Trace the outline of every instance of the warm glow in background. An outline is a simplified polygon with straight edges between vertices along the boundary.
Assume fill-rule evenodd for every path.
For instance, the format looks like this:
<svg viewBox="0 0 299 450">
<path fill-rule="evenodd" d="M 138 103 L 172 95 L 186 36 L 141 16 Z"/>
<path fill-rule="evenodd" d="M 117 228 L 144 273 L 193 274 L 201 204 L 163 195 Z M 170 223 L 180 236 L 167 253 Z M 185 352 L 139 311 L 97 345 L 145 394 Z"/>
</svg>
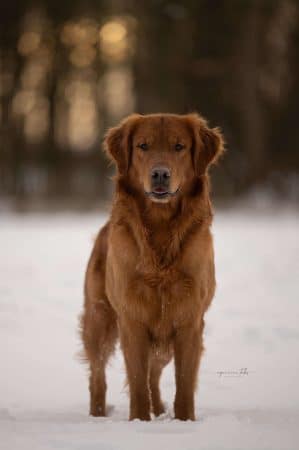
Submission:
<svg viewBox="0 0 299 450">
<path fill-rule="evenodd" d="M 222 202 L 234 200 L 249 194 L 262 198 L 262 194 L 299 201 L 299 129 L 297 122 L 299 95 L 299 10 L 296 0 L 227 2 L 217 3 L 207 1 L 174 3 L 163 0 L 143 3 L 132 1 L 69 1 L 21 0 L 17 5 L 6 2 L 0 21 L 2 36 L 0 43 L 0 198 L 17 208 L 44 207 L 51 201 L 81 207 L 96 206 L 111 195 L 110 170 L 100 148 L 105 130 L 132 112 L 168 112 L 183 113 L 197 110 L 223 130 L 229 150 L 220 167 L 213 172 L 214 197 Z"/>
</svg>

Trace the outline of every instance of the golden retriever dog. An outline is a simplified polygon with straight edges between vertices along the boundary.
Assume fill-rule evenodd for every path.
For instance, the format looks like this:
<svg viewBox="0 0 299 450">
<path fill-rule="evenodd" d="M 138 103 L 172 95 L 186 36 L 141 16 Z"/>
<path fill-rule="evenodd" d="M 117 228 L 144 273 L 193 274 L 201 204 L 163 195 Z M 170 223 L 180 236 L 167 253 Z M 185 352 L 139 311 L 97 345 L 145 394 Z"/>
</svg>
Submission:
<svg viewBox="0 0 299 450">
<path fill-rule="evenodd" d="M 164 366 L 174 357 L 176 388 L 174 407 L 175 418 L 182 420 L 195 420 L 194 399 L 199 364 L 203 349 L 204 315 L 212 300 L 215 289 L 213 242 L 211 232 L 212 213 L 209 191 L 208 169 L 223 152 L 223 140 L 219 129 L 211 129 L 203 118 L 196 114 L 179 115 L 169 114 L 133 115 L 125 119 L 116 127 L 109 130 L 104 143 L 106 152 L 116 165 L 115 192 L 110 219 L 98 234 L 87 268 L 85 284 L 85 302 L 81 322 L 82 336 L 85 356 L 90 366 L 90 414 L 94 416 L 106 416 L 106 388 L 105 367 L 119 337 L 124 357 L 130 396 L 130 419 L 151 420 L 151 412 L 157 416 L 164 412 L 164 406 L 160 396 L 159 381 Z"/>
</svg>

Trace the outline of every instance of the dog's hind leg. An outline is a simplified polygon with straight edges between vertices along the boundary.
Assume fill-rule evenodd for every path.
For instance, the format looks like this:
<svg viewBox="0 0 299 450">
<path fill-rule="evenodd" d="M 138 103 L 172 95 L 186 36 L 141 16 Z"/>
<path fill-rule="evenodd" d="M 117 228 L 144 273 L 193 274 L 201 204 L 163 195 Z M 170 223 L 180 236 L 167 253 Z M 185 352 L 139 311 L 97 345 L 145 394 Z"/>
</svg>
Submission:
<svg viewBox="0 0 299 450">
<path fill-rule="evenodd" d="M 165 412 L 165 408 L 163 403 L 161 399 L 160 389 L 159 385 L 162 372 L 163 368 L 168 364 L 171 358 L 171 355 L 165 354 L 164 357 L 151 357 L 150 371 L 149 382 L 151 397 L 151 409 L 155 416 L 158 416 Z"/>
<path fill-rule="evenodd" d="M 94 416 L 104 416 L 106 413 L 106 385 L 105 370 L 109 357 L 113 353 L 118 335 L 118 328 L 116 315 L 107 298 L 105 291 L 105 276 L 106 266 L 107 244 L 109 229 L 109 222 L 101 230 L 97 237 L 92 254 L 89 261 L 85 281 L 85 295 L 84 310 L 81 320 L 81 337 L 83 342 L 85 359 L 89 362 L 90 370 L 89 388 L 90 392 L 90 414 Z"/>
<path fill-rule="evenodd" d="M 95 416 L 106 416 L 106 381 L 105 370 L 109 357 L 113 353 L 118 334 L 116 317 L 115 313 L 106 299 L 101 299 L 94 304 L 92 308 L 89 307 L 85 312 L 81 320 L 82 326 L 82 336 L 84 344 L 85 354 L 89 362 L 90 368 L 89 388 L 90 394 L 90 415 Z"/>
</svg>

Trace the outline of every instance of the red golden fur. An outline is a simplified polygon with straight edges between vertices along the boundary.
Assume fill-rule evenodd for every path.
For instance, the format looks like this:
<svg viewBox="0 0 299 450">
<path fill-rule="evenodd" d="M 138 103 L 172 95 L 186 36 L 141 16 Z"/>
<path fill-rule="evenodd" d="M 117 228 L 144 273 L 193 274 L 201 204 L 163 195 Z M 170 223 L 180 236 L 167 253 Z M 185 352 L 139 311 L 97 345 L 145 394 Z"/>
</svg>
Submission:
<svg viewBox="0 0 299 450">
<path fill-rule="evenodd" d="M 110 220 L 99 233 L 90 258 L 86 274 L 84 310 L 81 321 L 85 354 L 90 366 L 90 414 L 96 416 L 106 415 L 106 391 L 105 368 L 119 335 L 125 360 L 130 396 L 130 419 L 150 420 L 150 412 L 159 415 L 165 410 L 160 396 L 159 381 L 163 367 L 174 357 L 175 367 L 176 391 L 174 405 L 175 418 L 183 420 L 194 419 L 194 395 L 199 364 L 203 349 L 204 314 L 212 301 L 215 289 L 213 244 L 210 229 L 212 213 L 209 195 L 209 180 L 207 172 L 210 165 L 216 161 L 223 151 L 223 141 L 219 130 L 209 128 L 205 120 L 197 114 L 182 115 L 162 114 L 128 116 L 119 126 L 110 129 L 105 139 L 105 149 L 117 166 L 116 187 Z"/>
</svg>

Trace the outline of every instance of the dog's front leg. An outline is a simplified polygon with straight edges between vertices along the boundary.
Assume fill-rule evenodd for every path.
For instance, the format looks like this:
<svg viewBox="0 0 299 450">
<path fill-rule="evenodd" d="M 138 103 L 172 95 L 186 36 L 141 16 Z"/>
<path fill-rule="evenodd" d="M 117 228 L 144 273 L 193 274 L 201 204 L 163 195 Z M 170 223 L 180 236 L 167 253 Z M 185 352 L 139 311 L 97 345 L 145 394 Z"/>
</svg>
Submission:
<svg viewBox="0 0 299 450">
<path fill-rule="evenodd" d="M 194 396 L 196 385 L 198 368 L 203 347 L 202 343 L 203 321 L 200 326 L 190 325 L 185 327 L 179 328 L 176 332 L 174 343 L 175 359 L 176 391 L 174 406 L 175 418 L 182 420 L 195 420 L 194 405 Z"/>
<path fill-rule="evenodd" d="M 149 379 L 149 348 L 150 344 L 148 331 L 146 327 L 139 322 L 125 318 L 121 319 L 120 326 L 121 344 L 123 349 L 129 386 L 130 392 L 130 420 L 137 419 L 150 421 L 150 402 Z"/>
</svg>

